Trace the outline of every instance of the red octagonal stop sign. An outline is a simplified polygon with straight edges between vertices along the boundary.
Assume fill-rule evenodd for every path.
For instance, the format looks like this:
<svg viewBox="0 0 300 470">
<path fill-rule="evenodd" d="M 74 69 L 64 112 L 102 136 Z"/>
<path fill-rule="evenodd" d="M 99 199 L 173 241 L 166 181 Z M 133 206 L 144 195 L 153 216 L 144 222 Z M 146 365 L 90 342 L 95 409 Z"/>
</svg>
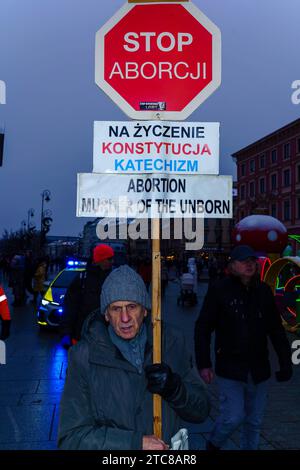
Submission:
<svg viewBox="0 0 300 470">
<path fill-rule="evenodd" d="M 96 34 L 96 62 L 95 81 L 128 116 L 134 119 L 155 119 L 158 113 L 161 119 L 186 119 L 221 83 L 221 37 L 219 29 L 193 4 L 168 3 L 164 4 L 146 3 L 148 4 L 125 4 Z"/>
</svg>

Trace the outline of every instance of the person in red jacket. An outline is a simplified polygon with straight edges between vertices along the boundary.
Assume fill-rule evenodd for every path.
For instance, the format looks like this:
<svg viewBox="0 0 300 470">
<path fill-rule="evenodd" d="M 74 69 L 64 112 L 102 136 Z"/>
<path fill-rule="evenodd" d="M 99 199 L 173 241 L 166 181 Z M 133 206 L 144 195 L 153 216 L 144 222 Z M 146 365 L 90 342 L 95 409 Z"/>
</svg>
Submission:
<svg viewBox="0 0 300 470">
<path fill-rule="evenodd" d="M 0 286 L 0 318 L 2 323 L 2 327 L 0 337 L 1 340 L 4 340 L 8 338 L 10 334 L 10 327 L 11 319 L 9 307 L 6 295 L 1 285 Z"/>
</svg>

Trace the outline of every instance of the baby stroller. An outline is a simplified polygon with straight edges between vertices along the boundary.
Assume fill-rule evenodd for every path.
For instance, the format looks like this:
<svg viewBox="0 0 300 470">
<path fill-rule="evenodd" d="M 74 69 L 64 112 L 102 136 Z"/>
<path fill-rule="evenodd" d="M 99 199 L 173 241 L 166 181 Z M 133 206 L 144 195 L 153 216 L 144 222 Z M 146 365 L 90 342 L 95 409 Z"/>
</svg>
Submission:
<svg viewBox="0 0 300 470">
<path fill-rule="evenodd" d="M 181 276 L 180 283 L 180 293 L 177 299 L 177 305 L 179 305 L 184 306 L 185 302 L 187 302 L 189 306 L 195 306 L 197 303 L 197 296 L 194 290 L 194 278 L 193 274 L 189 273 L 185 273 Z"/>
</svg>

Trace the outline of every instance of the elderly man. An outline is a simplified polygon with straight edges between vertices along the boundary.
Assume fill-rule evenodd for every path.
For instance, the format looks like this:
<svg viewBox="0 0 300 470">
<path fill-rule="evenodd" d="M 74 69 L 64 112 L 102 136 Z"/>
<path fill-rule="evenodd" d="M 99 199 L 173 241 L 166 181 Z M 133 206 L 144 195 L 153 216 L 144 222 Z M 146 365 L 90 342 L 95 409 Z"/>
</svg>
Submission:
<svg viewBox="0 0 300 470">
<path fill-rule="evenodd" d="M 249 246 L 241 245 L 233 249 L 228 267 L 230 275 L 214 284 L 208 291 L 199 317 L 196 323 L 195 336 L 196 360 L 200 376 L 208 385 L 213 380 L 214 374 L 211 366 L 210 349 L 211 335 L 215 331 L 215 370 L 220 392 L 220 414 L 212 431 L 207 449 L 212 451 L 220 449 L 232 433 L 242 424 L 241 445 L 242 450 L 254 450 L 258 448 L 260 428 L 267 398 L 267 385 L 271 371 L 268 356 L 268 336 L 271 341 L 278 356 L 280 368 L 276 375 L 278 381 L 290 380 L 292 374 L 291 351 L 270 287 L 259 279 L 255 252 Z"/>
<path fill-rule="evenodd" d="M 160 450 L 167 449 L 171 438 L 180 428 L 180 418 L 196 423 L 205 420 L 209 411 L 209 404 L 205 387 L 192 366 L 190 354 L 186 350 L 183 337 L 180 333 L 164 325 L 163 332 L 163 356 L 165 363 L 152 365 L 152 330 L 148 315 L 150 302 L 144 282 L 136 272 L 127 266 L 122 266 L 109 274 L 102 287 L 100 312 L 92 313 L 84 324 L 81 341 L 70 350 L 68 371 L 61 406 L 61 412 L 58 439 L 58 446 L 62 449 L 124 450 L 129 449 Z M 153 435 L 152 393 L 159 393 L 163 399 L 163 434 L 162 441 Z"/>
</svg>

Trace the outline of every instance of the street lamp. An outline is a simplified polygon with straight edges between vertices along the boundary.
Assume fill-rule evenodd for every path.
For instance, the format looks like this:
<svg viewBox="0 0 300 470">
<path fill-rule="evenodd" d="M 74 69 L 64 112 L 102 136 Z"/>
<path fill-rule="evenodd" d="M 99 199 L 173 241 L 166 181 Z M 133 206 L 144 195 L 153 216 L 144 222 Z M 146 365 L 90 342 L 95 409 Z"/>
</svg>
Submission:
<svg viewBox="0 0 300 470">
<path fill-rule="evenodd" d="M 48 209 L 43 211 L 43 229 L 45 232 L 45 228 L 49 227 L 50 230 L 50 226 L 52 221 L 51 215 L 52 217 L 52 211 Z"/>
<path fill-rule="evenodd" d="M 21 230 L 22 234 L 24 234 L 26 230 L 26 222 L 27 221 L 23 220 L 21 222 Z"/>
<path fill-rule="evenodd" d="M 30 219 L 34 217 L 34 210 L 35 209 L 31 208 L 28 210 L 27 225 L 27 232 L 28 230 L 28 233 L 31 228 L 31 224 Z"/>
<path fill-rule="evenodd" d="M 41 193 L 42 198 L 41 215 L 41 232 L 43 231 L 43 227 L 44 211 L 44 202 L 49 202 L 51 199 L 51 192 L 48 190 L 43 190 L 42 195 Z"/>
<path fill-rule="evenodd" d="M 51 192 L 48 190 L 43 190 L 42 195 L 41 193 L 42 199 L 41 214 L 40 235 L 40 246 L 44 245 L 45 237 L 46 233 L 50 230 L 50 228 L 52 221 L 52 217 L 51 219 L 52 212 L 49 210 L 44 211 L 44 202 L 49 202 L 51 199 Z"/>
</svg>

